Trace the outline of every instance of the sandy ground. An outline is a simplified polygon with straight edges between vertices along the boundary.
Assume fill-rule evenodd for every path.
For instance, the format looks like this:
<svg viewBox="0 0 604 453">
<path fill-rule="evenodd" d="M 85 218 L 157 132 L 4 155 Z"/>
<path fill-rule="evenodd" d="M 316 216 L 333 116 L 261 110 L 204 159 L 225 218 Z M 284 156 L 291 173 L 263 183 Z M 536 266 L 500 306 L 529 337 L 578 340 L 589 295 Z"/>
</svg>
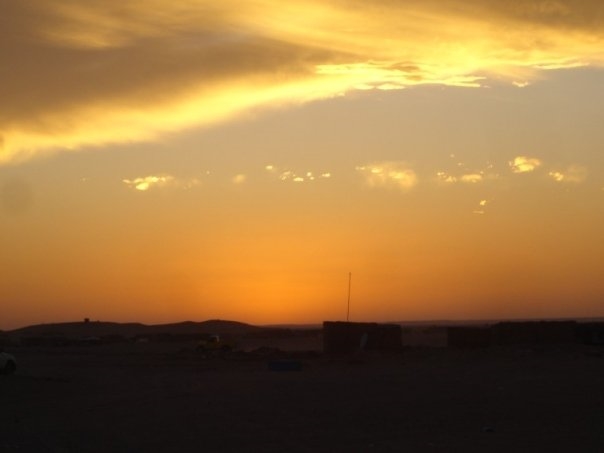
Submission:
<svg viewBox="0 0 604 453">
<path fill-rule="evenodd" d="M 0 452 L 294 452 L 435 451 L 452 452 L 523 451 L 604 452 L 604 360 L 601 349 L 579 346 L 458 351 L 444 348 L 408 348 L 399 354 L 364 353 L 346 357 L 331 358 L 316 354 L 291 353 L 302 366 L 300 371 L 271 371 L 268 362 L 288 357 L 238 353 L 226 359 L 201 359 L 187 344 L 122 344 L 116 345 L 52 348 L 13 348 L 19 367 L 15 376 L 0 376 Z"/>
</svg>

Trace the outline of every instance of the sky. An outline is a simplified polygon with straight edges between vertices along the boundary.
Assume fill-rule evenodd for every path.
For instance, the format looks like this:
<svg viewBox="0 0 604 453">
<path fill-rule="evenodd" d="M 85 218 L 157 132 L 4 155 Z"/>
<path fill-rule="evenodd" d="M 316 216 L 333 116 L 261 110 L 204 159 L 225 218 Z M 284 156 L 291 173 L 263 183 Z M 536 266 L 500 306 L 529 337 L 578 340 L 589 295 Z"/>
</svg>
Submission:
<svg viewBox="0 0 604 453">
<path fill-rule="evenodd" d="M 346 319 L 350 273 L 350 321 L 386 321 L 604 317 L 604 127 L 604 5 L 596 0 L 374 0 L 210 1 L 124 0 L 3 0 L 0 11 L 0 329 L 82 319 L 159 323 L 220 318 L 259 324 L 306 323 Z"/>
</svg>

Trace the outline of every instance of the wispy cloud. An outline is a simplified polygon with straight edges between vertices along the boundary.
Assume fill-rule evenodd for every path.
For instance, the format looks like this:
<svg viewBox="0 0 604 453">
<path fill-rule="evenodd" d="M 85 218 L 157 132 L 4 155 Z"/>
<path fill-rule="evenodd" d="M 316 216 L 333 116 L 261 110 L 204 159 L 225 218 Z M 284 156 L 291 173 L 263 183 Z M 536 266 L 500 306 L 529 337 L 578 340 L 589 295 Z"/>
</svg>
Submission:
<svg viewBox="0 0 604 453">
<path fill-rule="evenodd" d="M 0 163 L 19 161 L 53 151 L 63 151 L 130 141 L 153 140 L 164 133 L 232 119 L 250 108 L 290 105 L 337 96 L 355 89 L 397 89 L 424 83 L 476 87 L 493 76 L 521 86 L 537 80 L 543 71 L 589 65 L 603 66 L 604 20 L 598 2 L 529 0 L 521 2 L 500 2 L 492 0 L 394 1 L 295 0 L 284 2 L 265 0 L 211 2 L 207 0 L 170 1 L 166 0 L 47 1 L 43 0 L 4 1 L 0 18 L 0 67 L 7 69 L 0 72 Z"/>
<path fill-rule="evenodd" d="M 489 201 L 485 199 L 481 199 L 478 204 L 478 208 L 472 211 L 475 214 L 480 215 L 484 215 L 486 211 L 485 208 L 489 202 Z"/>
<path fill-rule="evenodd" d="M 124 179 L 123 182 L 128 186 L 139 191 L 146 191 L 152 188 L 165 186 L 171 183 L 175 179 L 171 176 L 159 176 L 149 175 L 151 176 L 139 177 L 135 178 L 131 180 L 129 179 Z"/>
<path fill-rule="evenodd" d="M 540 159 L 533 157 L 522 156 L 518 156 L 508 163 L 513 173 L 528 173 L 533 171 L 542 165 L 542 161 Z"/>
<path fill-rule="evenodd" d="M 356 169 L 364 178 L 367 185 L 373 188 L 395 188 L 403 190 L 409 190 L 418 184 L 418 178 L 414 170 L 408 166 L 405 162 L 397 162 L 387 161 L 385 162 L 378 162 L 356 167 Z"/>
<path fill-rule="evenodd" d="M 232 179 L 232 183 L 236 185 L 239 185 L 245 183 L 247 179 L 247 175 L 243 174 L 236 174 Z"/>
<path fill-rule="evenodd" d="M 587 177 L 587 168 L 583 166 L 577 165 L 573 165 L 563 170 L 550 171 L 549 175 L 554 181 L 562 183 L 582 183 Z"/>
<path fill-rule="evenodd" d="M 457 176 L 447 172 L 443 171 L 436 172 L 436 178 L 438 182 L 444 183 L 451 184 L 459 182 L 474 184 L 484 181 L 485 177 L 483 172 L 471 173 L 465 173 Z"/>
<path fill-rule="evenodd" d="M 519 88 L 524 88 L 530 85 L 530 82 L 526 81 L 516 81 L 512 82 L 513 85 Z"/>
<path fill-rule="evenodd" d="M 446 183 L 454 183 L 458 182 L 458 178 L 448 173 L 443 171 L 439 171 L 438 173 L 437 171 L 436 177 L 439 182 Z"/>
<path fill-rule="evenodd" d="M 139 191 L 147 191 L 153 189 L 163 188 L 167 187 L 188 188 L 198 185 L 200 182 L 197 178 L 187 179 L 178 179 L 171 175 L 167 175 L 151 175 L 129 179 L 123 179 L 122 182 L 132 189 Z"/>
<path fill-rule="evenodd" d="M 308 170 L 304 171 L 289 169 L 281 169 L 274 165 L 270 164 L 265 166 L 265 170 L 281 181 L 298 183 L 307 182 L 311 182 L 322 179 L 328 179 L 332 177 L 331 172 L 317 172 Z"/>
<path fill-rule="evenodd" d="M 461 180 L 462 182 L 469 183 L 477 183 L 483 181 L 483 175 L 479 173 L 473 173 L 469 174 L 466 174 L 462 175 Z"/>
</svg>

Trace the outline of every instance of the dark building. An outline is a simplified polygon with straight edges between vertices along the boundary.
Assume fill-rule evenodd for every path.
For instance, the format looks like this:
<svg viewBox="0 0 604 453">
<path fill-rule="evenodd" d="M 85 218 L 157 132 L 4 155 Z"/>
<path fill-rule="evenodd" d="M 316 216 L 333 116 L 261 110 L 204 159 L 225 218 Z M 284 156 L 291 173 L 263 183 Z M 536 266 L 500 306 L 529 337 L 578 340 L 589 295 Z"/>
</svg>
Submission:
<svg viewBox="0 0 604 453">
<path fill-rule="evenodd" d="M 542 321 L 538 322 L 502 322 L 491 327 L 491 340 L 493 344 L 502 345 L 531 344 L 553 344 L 574 343 L 576 340 L 575 331 L 577 323 L 573 321 Z"/>
<path fill-rule="evenodd" d="M 604 322 L 588 322 L 586 323 L 578 323 L 575 330 L 576 332 L 576 337 L 578 341 L 584 344 L 597 345 L 604 345 Z"/>
<path fill-rule="evenodd" d="M 466 348 L 474 348 L 487 347 L 491 345 L 491 329 L 485 326 L 481 327 L 476 327 L 456 326 L 447 328 L 447 347 Z"/>
<path fill-rule="evenodd" d="M 323 323 L 323 349 L 326 354 L 333 354 L 352 353 L 360 350 L 387 351 L 398 351 L 402 348 L 401 333 L 401 325 L 391 324 L 363 323 L 339 322 L 333 322 L 327 321 Z"/>
</svg>

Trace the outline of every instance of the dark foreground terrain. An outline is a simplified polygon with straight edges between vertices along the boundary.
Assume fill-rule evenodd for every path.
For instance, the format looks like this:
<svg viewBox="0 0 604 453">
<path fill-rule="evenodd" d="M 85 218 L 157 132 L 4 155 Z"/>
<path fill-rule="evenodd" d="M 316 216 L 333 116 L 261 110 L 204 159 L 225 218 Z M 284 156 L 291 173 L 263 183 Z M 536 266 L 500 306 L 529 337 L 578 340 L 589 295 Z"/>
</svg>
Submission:
<svg viewBox="0 0 604 453">
<path fill-rule="evenodd" d="M 203 359 L 187 344 L 154 344 L 150 343 L 50 348 L 13 348 L 19 367 L 15 376 L 0 376 L 0 452 L 257 452 L 470 451 L 557 451 L 604 452 L 604 358 L 599 347 L 575 346 L 523 347 L 464 351 L 441 348 L 408 348 L 400 354 L 366 353 L 332 359 L 318 354 L 293 353 L 290 363 L 269 350 L 235 354 L 225 358 Z M 269 368 L 286 368 L 293 363 L 303 365 L 300 371 L 276 371 Z"/>
</svg>

